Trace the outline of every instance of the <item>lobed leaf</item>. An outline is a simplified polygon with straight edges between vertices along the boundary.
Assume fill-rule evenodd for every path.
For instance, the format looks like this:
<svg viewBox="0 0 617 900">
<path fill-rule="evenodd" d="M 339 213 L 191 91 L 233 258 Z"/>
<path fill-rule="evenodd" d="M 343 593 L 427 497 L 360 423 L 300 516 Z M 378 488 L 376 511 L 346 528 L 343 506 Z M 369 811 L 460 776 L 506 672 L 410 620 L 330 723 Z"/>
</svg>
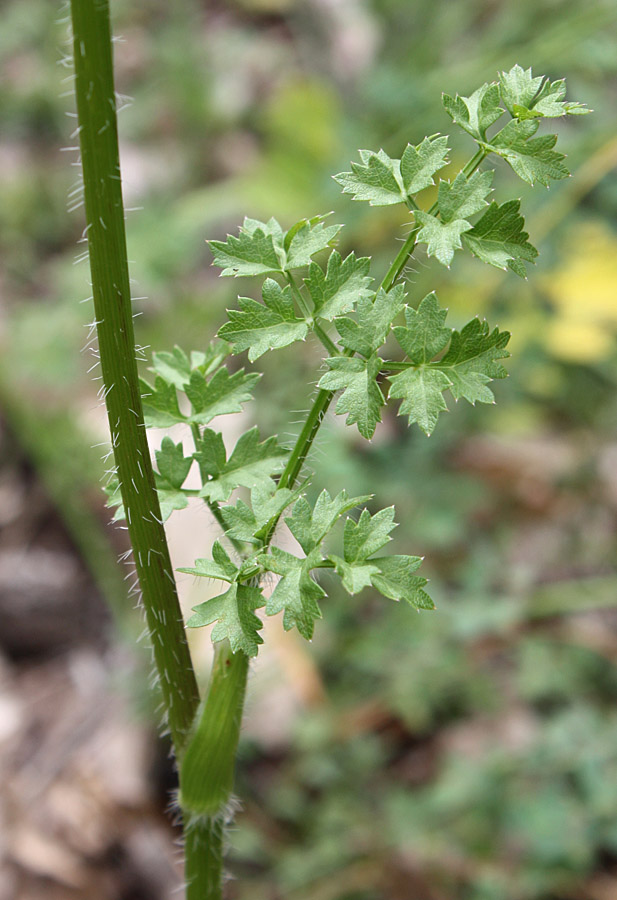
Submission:
<svg viewBox="0 0 617 900">
<path fill-rule="evenodd" d="M 253 611 L 264 606 L 265 601 L 259 588 L 236 583 L 232 583 L 226 592 L 194 607 L 194 613 L 187 621 L 187 627 L 194 628 L 216 623 L 211 635 L 214 643 L 228 638 L 233 653 L 241 651 L 251 658 L 257 655 L 259 645 L 264 642 L 259 632 L 263 624 Z"/>
<path fill-rule="evenodd" d="M 252 399 L 252 390 L 261 377 L 260 373 L 245 373 L 243 368 L 230 375 L 226 368 L 219 368 L 208 382 L 198 369 L 192 371 L 189 382 L 185 387 L 185 391 L 190 402 L 193 410 L 187 421 L 194 424 L 207 424 L 217 416 L 241 412 L 243 404 Z"/>
<path fill-rule="evenodd" d="M 409 196 L 419 192 L 435 183 L 432 176 L 448 163 L 447 156 L 448 151 L 447 136 L 435 136 L 425 138 L 419 145 L 415 146 L 408 144 L 400 161 L 400 175 L 403 188 L 404 196 Z"/>
<path fill-rule="evenodd" d="M 368 358 L 384 343 L 393 321 L 405 307 L 405 299 L 406 295 L 402 284 L 398 284 L 387 292 L 380 288 L 373 302 L 367 298 L 361 298 L 357 305 L 355 320 L 348 317 L 340 317 L 335 319 L 335 324 L 341 338 L 342 345 L 347 349 L 360 354 Z"/>
<path fill-rule="evenodd" d="M 410 367 L 390 377 L 390 397 L 403 400 L 398 413 L 408 415 L 410 424 L 417 423 L 426 434 L 432 434 L 440 413 L 448 409 L 442 393 L 448 388 L 456 400 L 462 397 L 472 404 L 476 402 L 494 402 L 494 397 L 487 385 L 492 379 L 505 377 L 507 372 L 498 360 L 510 356 L 505 349 L 510 335 L 496 328 L 491 332 L 487 323 L 475 318 L 459 332 L 445 327 L 445 311 L 440 309 L 436 296 L 431 294 L 424 298 L 417 311 L 406 309 L 406 325 L 394 328 L 394 336 L 409 357 Z M 447 346 L 447 351 L 438 361 L 434 360 Z"/>
<path fill-rule="evenodd" d="M 520 213 L 520 200 L 512 200 L 500 205 L 493 201 L 484 214 L 464 236 L 464 242 L 474 255 L 486 263 L 504 269 L 509 266 L 520 277 L 526 277 L 524 262 L 533 262 L 539 253 L 528 240 L 528 234 L 523 230 L 524 220 Z"/>
<path fill-rule="evenodd" d="M 369 440 L 373 435 L 377 424 L 381 419 L 381 409 L 385 401 L 377 380 L 382 360 L 374 354 L 367 359 L 356 357 L 338 357 L 325 359 L 330 371 L 324 374 L 318 384 L 319 388 L 335 391 L 342 388 L 343 392 L 337 401 L 336 414 L 347 414 L 347 425 L 357 424 L 360 434 Z"/>
<path fill-rule="evenodd" d="M 275 437 L 271 437 L 260 444 L 258 428 L 254 427 L 240 437 L 228 460 L 222 436 L 206 428 L 199 442 L 195 457 L 198 461 L 202 475 L 207 480 L 199 495 L 212 501 L 226 501 L 236 488 L 242 486 L 250 488 L 260 485 L 268 488 L 271 484 L 271 476 L 283 468 L 288 451 L 280 445 Z"/>
<path fill-rule="evenodd" d="M 305 319 L 297 318 L 290 287 L 281 287 L 274 279 L 266 279 L 262 289 L 263 303 L 250 298 L 238 298 L 240 310 L 228 310 L 229 320 L 219 331 L 219 335 L 231 343 L 234 354 L 247 350 L 250 361 L 254 361 L 270 349 L 282 348 L 298 340 L 304 340 L 308 331 L 308 325 Z"/>
<path fill-rule="evenodd" d="M 380 206 L 396 204 L 405 201 L 406 197 L 401 178 L 400 167 L 400 160 L 392 159 L 381 149 L 376 153 L 372 151 L 360 150 L 361 163 L 351 162 L 352 171 L 343 173 L 333 176 L 335 181 L 342 185 L 344 193 L 352 193 L 354 200 L 368 201 L 372 206 Z"/>
<path fill-rule="evenodd" d="M 466 219 L 455 219 L 445 224 L 436 217 L 423 211 L 415 211 L 415 217 L 422 226 L 417 235 L 417 241 L 421 243 L 428 243 L 427 252 L 429 256 L 434 256 L 444 265 L 449 267 L 456 250 L 462 248 L 461 236 L 465 232 L 471 230 L 472 226 Z"/>
<path fill-rule="evenodd" d="M 269 530 L 271 524 L 277 520 L 281 514 L 298 496 L 298 492 L 287 489 L 274 490 L 274 485 L 262 483 L 255 486 L 251 492 L 251 506 L 240 500 L 233 506 L 225 506 L 220 509 L 227 529 L 226 533 L 229 538 L 257 544 Z"/>
<path fill-rule="evenodd" d="M 490 191 L 494 172 L 489 170 L 482 172 L 475 172 L 468 179 L 463 173 L 459 173 L 453 182 L 440 181 L 438 193 L 438 207 L 442 223 L 448 223 L 456 219 L 464 219 L 478 212 L 488 205 L 485 199 Z"/>
<path fill-rule="evenodd" d="M 504 111 L 499 105 L 500 99 L 499 86 L 495 83 L 483 85 L 469 97 L 442 95 L 442 100 L 444 107 L 454 122 L 470 134 L 477 140 L 486 140 L 486 130 L 500 118 Z"/>
<path fill-rule="evenodd" d="M 311 263 L 305 282 L 314 305 L 315 315 L 328 321 L 352 309 L 359 300 L 372 298 L 375 294 L 367 287 L 373 279 L 368 275 L 370 262 L 367 257 L 356 259 L 354 253 L 350 253 L 344 261 L 336 250 L 329 255 L 326 272 L 316 263 Z"/>
<path fill-rule="evenodd" d="M 321 563 L 321 556 L 318 550 L 314 550 L 303 560 L 274 546 L 270 554 L 262 554 L 256 559 L 266 570 L 281 576 L 272 594 L 266 603 L 266 615 L 271 616 L 284 611 L 283 626 L 287 632 L 296 626 L 302 636 L 308 640 L 313 637 L 315 619 L 322 617 L 318 601 L 326 594 L 310 575 L 310 571 Z"/>
<path fill-rule="evenodd" d="M 565 155 L 553 149 L 557 140 L 557 135 L 547 135 L 535 138 L 533 137 L 539 126 L 538 119 L 527 119 L 521 120 L 513 119 L 491 139 L 490 143 L 486 145 L 489 150 L 504 158 L 519 177 L 531 185 L 537 182 L 549 187 L 550 180 L 559 180 L 569 176 L 569 171 L 563 163 Z"/>
<path fill-rule="evenodd" d="M 186 421 L 186 417 L 180 412 L 176 389 L 173 383 L 169 383 L 160 376 L 156 375 L 154 387 L 141 378 L 139 382 L 142 393 L 142 404 L 145 422 L 147 427 L 168 427 Z"/>
<path fill-rule="evenodd" d="M 353 508 L 369 500 L 371 495 L 349 497 L 344 489 L 332 499 L 325 488 L 320 494 L 313 508 L 305 497 L 301 497 L 296 503 L 291 516 L 286 518 L 286 524 L 304 551 L 308 554 L 318 547 L 343 514 Z"/>
</svg>

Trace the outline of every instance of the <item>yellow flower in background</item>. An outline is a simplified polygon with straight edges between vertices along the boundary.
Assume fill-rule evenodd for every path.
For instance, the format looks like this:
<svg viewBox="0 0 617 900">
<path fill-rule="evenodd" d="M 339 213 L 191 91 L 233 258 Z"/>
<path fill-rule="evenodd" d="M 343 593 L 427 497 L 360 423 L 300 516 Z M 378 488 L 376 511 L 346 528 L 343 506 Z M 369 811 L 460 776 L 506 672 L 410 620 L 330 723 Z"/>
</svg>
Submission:
<svg viewBox="0 0 617 900">
<path fill-rule="evenodd" d="M 573 362 L 590 362 L 606 358 L 614 351 L 617 332 L 617 237 L 601 224 L 592 223 L 578 228 L 570 243 L 567 259 L 559 268 L 544 279 L 543 286 L 555 309 L 555 316 L 549 323 L 546 335 L 546 344 L 550 353 L 560 359 Z"/>
</svg>

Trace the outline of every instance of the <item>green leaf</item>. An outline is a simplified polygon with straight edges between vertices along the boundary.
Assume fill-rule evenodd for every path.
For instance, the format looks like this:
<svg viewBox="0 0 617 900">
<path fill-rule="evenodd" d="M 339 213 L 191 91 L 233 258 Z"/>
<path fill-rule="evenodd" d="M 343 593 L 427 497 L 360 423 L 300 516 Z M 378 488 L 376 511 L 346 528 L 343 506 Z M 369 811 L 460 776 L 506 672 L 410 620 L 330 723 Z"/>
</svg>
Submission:
<svg viewBox="0 0 617 900">
<path fill-rule="evenodd" d="M 448 142 L 447 136 L 426 137 L 418 146 L 407 145 L 400 162 L 400 174 L 405 195 L 411 195 L 417 193 L 435 183 L 432 176 L 447 164 Z"/>
<path fill-rule="evenodd" d="M 367 201 L 374 206 L 390 205 L 406 201 L 406 195 L 402 183 L 399 160 L 390 158 L 382 149 L 377 152 L 360 150 L 361 163 L 351 163 L 352 171 L 343 173 L 333 176 L 336 181 L 343 186 L 343 193 L 352 193 L 354 200 Z"/>
<path fill-rule="evenodd" d="M 194 567 L 189 567 L 179 568 L 178 571 L 189 574 L 233 583 L 237 578 L 239 569 L 232 561 L 220 542 L 218 540 L 214 542 L 212 550 L 212 559 L 204 558 L 196 559 Z"/>
<path fill-rule="evenodd" d="M 242 369 L 230 375 L 226 368 L 219 368 L 208 382 L 198 369 L 193 370 L 190 376 L 190 382 L 185 387 L 185 391 L 193 409 L 193 413 L 188 418 L 188 423 L 201 424 L 207 424 L 217 416 L 234 413 L 242 412 L 242 405 L 252 399 L 252 390 L 261 377 L 260 373 L 252 373 L 248 374 Z"/>
<path fill-rule="evenodd" d="M 453 98 L 445 93 L 442 97 L 443 106 L 454 122 L 478 140 L 485 141 L 487 129 L 500 118 L 504 111 L 499 104 L 500 100 L 499 87 L 496 83 L 483 85 L 469 97 L 462 97 L 458 95 Z"/>
<path fill-rule="evenodd" d="M 422 226 L 417 236 L 417 241 L 428 243 L 427 252 L 429 256 L 434 256 L 444 265 L 449 267 L 456 249 L 462 248 L 461 235 L 472 228 L 471 224 L 463 219 L 455 219 L 447 223 L 442 222 L 434 216 L 422 211 L 415 211 L 415 217 Z"/>
<path fill-rule="evenodd" d="M 391 540 L 390 533 L 396 526 L 394 519 L 394 507 L 389 507 L 379 511 L 372 516 L 367 509 L 363 510 L 357 522 L 350 518 L 346 519 L 344 533 L 344 560 L 348 563 L 364 562 L 369 557 Z"/>
<path fill-rule="evenodd" d="M 349 254 L 344 261 L 336 250 L 329 255 L 326 272 L 316 263 L 311 263 L 308 275 L 305 281 L 315 308 L 315 315 L 328 321 L 352 309 L 359 300 L 373 297 L 373 292 L 367 287 L 373 279 L 368 275 L 370 262 L 368 257 L 356 259 L 354 253 Z"/>
<path fill-rule="evenodd" d="M 336 572 L 341 578 L 343 585 L 350 595 L 354 595 L 372 584 L 372 576 L 379 573 L 379 569 L 372 561 L 355 563 L 349 563 L 339 557 L 334 555 L 330 555 L 329 559 L 334 563 Z"/>
<path fill-rule="evenodd" d="M 285 267 L 285 271 L 306 266 L 310 263 L 313 255 L 328 247 L 343 226 L 335 225 L 326 227 L 320 219 L 324 218 L 320 216 L 310 220 L 303 220 L 299 228 L 295 232 L 288 246 Z"/>
<path fill-rule="evenodd" d="M 187 476 L 193 462 L 193 457 L 185 457 L 183 451 L 182 442 L 176 445 L 170 437 L 164 437 L 161 444 L 161 449 L 156 451 L 155 454 L 159 472 L 163 479 L 172 487 L 177 489 L 181 488 Z"/>
<path fill-rule="evenodd" d="M 532 110 L 533 114 L 552 118 L 567 115 L 585 115 L 592 111 L 584 104 L 576 102 L 564 102 L 566 91 L 566 84 L 565 79 L 559 80 L 552 83 L 547 79 L 534 101 Z"/>
<path fill-rule="evenodd" d="M 330 371 L 324 374 L 318 384 L 319 388 L 334 391 L 344 389 L 337 402 L 336 414 L 348 414 L 347 421 L 348 426 L 357 423 L 360 434 L 369 440 L 373 435 L 377 424 L 381 419 L 380 411 L 385 401 L 377 380 L 382 360 L 375 353 L 367 359 L 356 357 L 338 357 L 325 359 Z"/>
<path fill-rule="evenodd" d="M 452 335 L 452 330 L 444 325 L 448 311 L 440 308 L 436 295 L 433 291 L 423 299 L 416 310 L 409 307 L 405 309 L 406 326 L 398 326 L 393 329 L 393 334 L 411 362 L 418 365 L 429 362 L 446 347 Z"/>
<path fill-rule="evenodd" d="M 255 615 L 254 610 L 263 607 L 265 602 L 260 590 L 255 587 L 233 583 L 226 592 L 194 607 L 194 614 L 187 620 L 187 627 L 194 628 L 217 623 L 212 632 L 212 642 L 228 639 L 233 653 L 241 651 L 251 658 L 257 655 L 259 645 L 263 643 L 263 639 L 259 634 L 262 624 L 261 620 Z"/>
<path fill-rule="evenodd" d="M 520 213 L 520 200 L 512 200 L 500 205 L 493 202 L 471 230 L 464 235 L 464 242 L 474 255 L 486 263 L 504 269 L 509 266 L 518 276 L 525 277 L 526 273 L 523 261 L 532 263 L 539 253 L 528 240 L 528 234 L 523 230 L 524 220 Z"/>
<path fill-rule="evenodd" d="M 281 514 L 298 496 L 298 492 L 287 489 L 274 490 L 274 485 L 259 484 L 251 490 L 251 506 L 240 500 L 233 506 L 225 506 L 220 509 L 227 529 L 226 533 L 229 538 L 258 544 L 273 523 Z"/>
<path fill-rule="evenodd" d="M 543 76 L 533 77 L 531 68 L 524 70 L 517 64 L 508 72 L 500 72 L 499 77 L 499 87 L 501 99 L 513 118 L 517 116 L 514 108 L 518 107 L 524 110 L 532 109 L 533 102 L 537 95 L 544 80 Z"/>
<path fill-rule="evenodd" d="M 416 422 L 427 434 L 431 434 L 441 412 L 448 409 L 442 393 L 448 388 L 456 400 L 462 397 L 470 402 L 494 402 L 494 397 L 487 385 L 492 378 L 503 378 L 507 373 L 498 360 L 510 356 L 505 349 L 510 335 L 496 328 L 491 332 L 487 323 L 474 318 L 461 332 L 449 330 L 444 324 L 445 311 L 440 309 L 435 294 L 425 297 L 417 311 L 406 309 L 406 325 L 394 328 L 394 335 L 412 363 L 409 368 L 391 377 L 390 397 L 403 400 L 398 413 L 409 415 L 409 424 Z M 449 339 L 449 347 L 442 359 L 431 361 L 446 348 Z"/>
<path fill-rule="evenodd" d="M 461 332 L 454 331 L 448 351 L 438 363 L 439 369 L 447 375 L 451 381 L 450 391 L 456 400 L 462 397 L 472 404 L 476 402 L 494 403 L 494 395 L 487 385 L 490 380 L 506 378 L 507 372 L 504 367 L 498 360 L 509 357 L 509 353 L 505 348 L 511 335 L 496 328 L 490 331 L 488 323 L 475 318 L 464 327 Z"/>
<path fill-rule="evenodd" d="M 190 360 L 184 351 L 180 347 L 175 346 L 172 352 L 165 351 L 153 353 L 152 360 L 152 370 L 166 382 L 181 390 L 184 390 L 184 385 L 189 382 L 192 368 Z"/>
<path fill-rule="evenodd" d="M 142 403 L 145 422 L 147 427 L 168 427 L 186 421 L 186 417 L 179 410 L 176 388 L 173 383 L 169 384 L 161 377 L 156 375 L 154 387 L 140 378 L 140 387 L 142 391 Z"/>
<path fill-rule="evenodd" d="M 537 138 L 533 137 L 539 126 L 538 119 L 528 119 L 520 121 L 513 119 L 500 131 L 494 136 L 486 147 L 506 160 L 518 176 L 531 185 L 537 182 L 549 187 L 550 179 L 559 180 L 569 176 L 569 171 L 563 163 L 565 155 L 553 149 L 557 140 L 557 135 L 547 135 Z"/>
<path fill-rule="evenodd" d="M 266 279 L 262 289 L 263 304 L 251 298 L 238 298 L 240 310 L 228 310 L 229 320 L 219 331 L 219 335 L 232 343 L 234 354 L 248 349 L 249 359 L 253 362 L 268 350 L 284 347 L 298 340 L 303 340 L 307 334 L 308 328 L 306 321 L 296 316 L 291 290 L 288 286 L 283 288 L 274 279 Z"/>
<path fill-rule="evenodd" d="M 231 348 L 225 341 L 219 340 L 211 342 L 206 352 L 198 351 L 192 351 L 190 360 L 184 350 L 177 346 L 170 352 L 164 351 L 153 354 L 151 371 L 153 371 L 167 383 L 183 391 L 190 381 L 192 372 L 197 371 L 202 375 L 209 375 L 219 369 L 225 358 L 229 355 Z"/>
<path fill-rule="evenodd" d="M 427 579 L 413 574 L 421 564 L 422 559 L 414 556 L 396 555 L 372 559 L 371 563 L 377 568 L 377 572 L 371 575 L 372 585 L 384 596 L 397 601 L 404 600 L 416 609 L 434 609 L 434 603 L 428 594 L 422 589 L 427 584 Z"/>
<path fill-rule="evenodd" d="M 443 223 L 448 223 L 456 219 L 464 219 L 476 213 L 488 205 L 485 198 L 490 191 L 494 172 L 490 170 L 483 172 L 475 172 L 468 179 L 463 173 L 459 173 L 452 183 L 445 181 L 440 181 L 438 193 L 438 206 L 441 219 Z"/>
<path fill-rule="evenodd" d="M 356 312 L 356 320 L 346 317 L 339 317 L 334 321 L 341 338 L 342 345 L 349 350 L 359 353 L 368 358 L 384 343 L 392 322 L 405 307 L 405 292 L 402 284 L 398 284 L 387 292 L 380 288 L 373 302 L 367 298 L 363 298 L 358 302 Z"/>
<path fill-rule="evenodd" d="M 268 224 L 246 218 L 239 231 L 238 237 L 228 235 L 226 242 L 213 240 L 208 242 L 214 257 L 213 264 L 222 268 L 222 276 L 254 276 L 283 271 L 282 261 L 284 254 L 282 250 L 283 231 L 273 218 Z"/>
<path fill-rule="evenodd" d="M 228 460 L 221 435 L 209 429 L 205 429 L 195 454 L 203 476 L 209 479 L 198 495 L 213 501 L 226 501 L 234 489 L 240 486 L 252 488 L 260 484 L 267 486 L 271 485 L 271 476 L 283 468 L 288 451 L 279 444 L 274 436 L 261 443 L 259 443 L 259 430 L 255 427 L 241 436 Z"/>
<path fill-rule="evenodd" d="M 394 399 L 402 398 L 403 402 L 399 409 L 399 415 L 407 414 L 409 418 L 409 425 L 416 423 L 428 436 L 432 433 L 437 422 L 440 412 L 447 411 L 447 406 L 443 396 L 443 391 L 452 385 L 449 377 L 437 368 L 425 366 L 406 370 L 395 376 L 389 378 L 391 383 L 390 396 Z"/>
<path fill-rule="evenodd" d="M 500 73 L 500 91 L 503 102 L 513 117 L 521 120 L 545 117 L 551 118 L 569 115 L 581 115 L 591 112 L 584 104 L 575 102 L 565 102 L 566 88 L 565 78 L 551 83 L 545 76 L 533 77 L 531 68 L 524 70 L 516 64 L 509 72 Z"/>
<path fill-rule="evenodd" d="M 304 559 L 300 559 L 274 546 L 269 554 L 263 554 L 258 557 L 258 561 L 266 570 L 282 576 L 266 604 L 266 614 L 270 616 L 275 615 L 284 610 L 283 625 L 286 632 L 296 626 L 302 636 L 308 640 L 313 637 L 315 619 L 322 617 L 318 602 L 326 594 L 310 575 L 310 570 L 321 564 L 321 556 L 316 549 Z"/>
<path fill-rule="evenodd" d="M 370 499 L 370 494 L 356 497 L 349 497 L 344 489 L 332 499 L 328 491 L 324 489 L 319 496 L 313 508 L 305 497 L 301 497 L 296 503 L 290 517 L 285 520 L 290 530 L 306 554 L 319 547 L 325 537 L 344 513 Z"/>
</svg>

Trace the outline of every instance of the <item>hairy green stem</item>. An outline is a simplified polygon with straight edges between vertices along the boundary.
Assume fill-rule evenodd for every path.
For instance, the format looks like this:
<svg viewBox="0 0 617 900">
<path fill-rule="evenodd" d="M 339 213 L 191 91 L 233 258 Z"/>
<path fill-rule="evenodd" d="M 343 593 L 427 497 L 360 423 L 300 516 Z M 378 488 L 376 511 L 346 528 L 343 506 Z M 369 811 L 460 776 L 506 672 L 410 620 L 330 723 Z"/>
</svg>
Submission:
<svg viewBox="0 0 617 900">
<path fill-rule="evenodd" d="M 76 93 L 92 285 L 102 376 L 113 450 L 146 617 L 167 720 L 176 751 L 181 752 L 198 704 L 198 689 L 191 662 L 155 485 L 143 418 L 136 360 L 120 173 L 109 8 L 107 0 L 71 0 Z"/>
<path fill-rule="evenodd" d="M 180 804 L 185 816 L 187 900 L 222 900 L 222 885 L 225 822 L 228 816 L 233 785 L 236 755 L 240 732 L 248 672 L 249 659 L 243 652 L 233 653 L 227 640 L 216 643 L 213 666 L 207 693 L 197 716 L 195 729 L 187 745 L 180 771 Z"/>
</svg>

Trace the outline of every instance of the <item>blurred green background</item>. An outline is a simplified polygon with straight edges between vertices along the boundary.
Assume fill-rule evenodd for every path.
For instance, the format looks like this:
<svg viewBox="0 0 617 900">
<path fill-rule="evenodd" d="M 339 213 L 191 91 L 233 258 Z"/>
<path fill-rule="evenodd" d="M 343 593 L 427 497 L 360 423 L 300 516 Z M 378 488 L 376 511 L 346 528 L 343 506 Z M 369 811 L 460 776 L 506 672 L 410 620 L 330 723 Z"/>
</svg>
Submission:
<svg viewBox="0 0 617 900">
<path fill-rule="evenodd" d="M 541 255 L 527 282 L 459 254 L 449 272 L 419 254 L 408 286 L 412 304 L 434 288 L 456 326 L 477 313 L 513 333 L 508 381 L 496 385 L 497 407 L 454 406 L 429 440 L 389 411 L 372 444 L 330 417 L 312 461 L 318 485 L 377 495 L 381 506 L 397 503 L 396 551 L 424 555 L 437 612 L 417 615 L 366 592 L 353 598 L 331 591 L 312 646 L 272 632 L 272 648 L 253 678 L 237 788 L 243 804 L 231 837 L 232 899 L 249 900 L 616 900 L 617 896 L 617 215 L 617 3 L 613 0 L 431 0 L 237 0 L 230 2 L 112 0 L 118 91 L 129 98 L 120 120 L 129 249 L 135 289 L 139 343 L 156 349 L 203 349 L 239 292 L 250 295 L 256 285 L 217 277 L 204 241 L 233 233 L 244 215 L 289 223 L 334 209 L 333 221 L 347 222 L 338 249 L 373 256 L 373 275 L 381 276 L 394 254 L 405 218 L 398 208 L 371 208 L 342 196 L 332 179 L 363 146 L 399 156 L 405 144 L 451 127 L 439 101 L 441 92 L 466 94 L 517 62 L 553 79 L 568 77 L 569 96 L 594 108 L 594 116 L 555 123 L 574 178 L 533 193 L 504 166 L 498 172 L 496 199 L 521 196 L 528 230 Z M 71 110 L 69 72 L 58 63 L 67 49 L 62 11 L 45 0 L 5 0 L 2 9 L 0 107 L 0 410 L 15 440 L 44 484 L 92 576 L 126 629 L 126 596 L 115 566 L 118 537 L 104 530 L 98 486 L 104 466 L 94 445 L 105 438 L 88 354 L 82 352 L 89 320 L 87 263 L 75 263 L 84 211 L 66 212 L 75 179 Z M 264 433 L 288 435 L 311 396 L 320 349 L 309 342 L 300 349 L 267 354 L 253 416 Z M 183 554 L 182 512 L 173 514 L 175 564 L 192 565 Z M 464 163 L 473 148 L 453 134 L 453 159 Z"/>
</svg>

